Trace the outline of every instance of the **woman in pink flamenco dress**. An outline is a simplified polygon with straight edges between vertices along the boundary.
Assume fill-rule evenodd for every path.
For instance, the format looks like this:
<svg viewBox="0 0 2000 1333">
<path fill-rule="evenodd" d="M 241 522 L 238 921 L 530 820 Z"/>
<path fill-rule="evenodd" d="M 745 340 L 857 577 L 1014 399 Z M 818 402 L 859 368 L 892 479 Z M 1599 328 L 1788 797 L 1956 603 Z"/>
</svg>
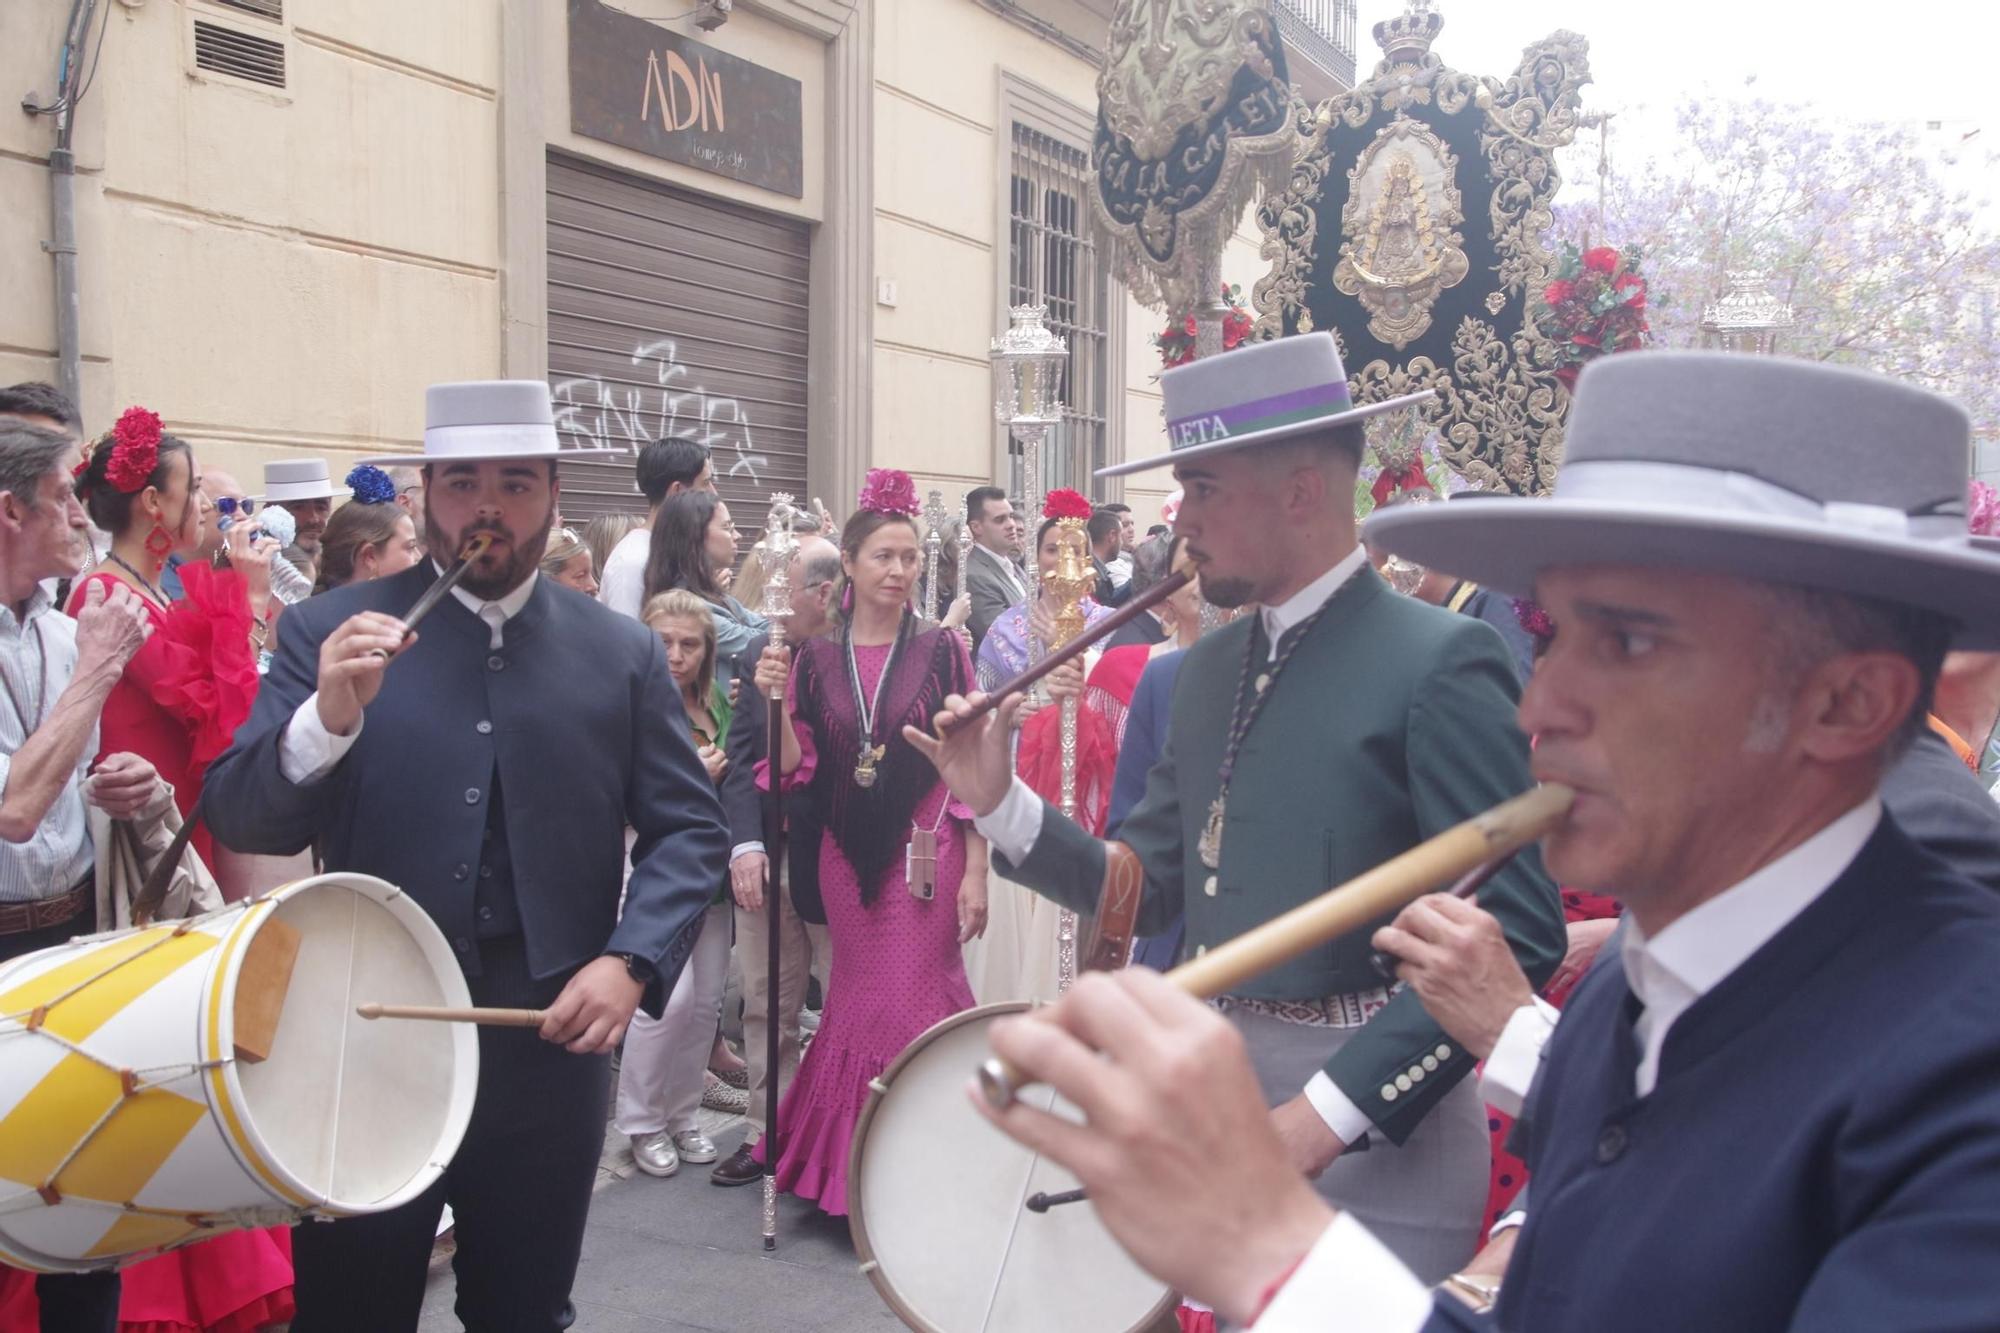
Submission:
<svg viewBox="0 0 2000 1333">
<path fill-rule="evenodd" d="M 957 632 L 923 627 L 906 609 L 921 564 L 914 488 L 905 474 L 872 470 L 858 511 L 843 529 L 840 546 L 852 604 L 840 634 L 806 642 L 788 674 L 782 649 L 769 652 L 757 668 L 760 693 L 784 679 L 789 727 L 782 729 L 786 786 L 814 790 L 826 819 L 819 867 L 833 956 L 822 1025 L 781 1105 L 776 1133 L 759 1145 L 758 1158 L 776 1141 L 778 1186 L 839 1217 L 848 1212 L 846 1171 L 853 1134 L 873 1080 L 923 1031 L 973 1004 L 960 947 L 984 928 L 987 848 L 931 767 L 900 735 L 905 723 L 926 727 L 946 696 L 970 690 L 971 663 Z M 935 871 L 927 874 L 921 854 L 935 841 Z M 919 867 L 914 891 L 907 871 L 911 860 Z"/>
</svg>

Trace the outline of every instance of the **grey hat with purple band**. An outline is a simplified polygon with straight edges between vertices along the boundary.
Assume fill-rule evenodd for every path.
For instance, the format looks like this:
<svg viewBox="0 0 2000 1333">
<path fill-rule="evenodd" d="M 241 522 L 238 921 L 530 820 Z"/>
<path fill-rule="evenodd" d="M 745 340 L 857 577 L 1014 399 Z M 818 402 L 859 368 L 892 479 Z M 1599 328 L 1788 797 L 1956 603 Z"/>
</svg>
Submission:
<svg viewBox="0 0 2000 1333">
<path fill-rule="evenodd" d="M 1099 469 L 1097 477 L 1110 477 L 1172 465 L 1257 444 L 1276 442 L 1385 412 L 1433 397 L 1429 390 L 1356 407 L 1352 401 L 1335 339 L 1328 333 L 1310 333 L 1256 343 L 1164 371 L 1160 377 L 1170 452 Z"/>
<path fill-rule="evenodd" d="M 618 448 L 566 448 L 557 437 L 549 385 L 537 379 L 437 383 L 426 390 L 426 422 L 422 451 L 362 459 L 363 463 L 381 467 L 437 465 L 460 462 L 560 460 L 600 461 L 630 454 Z"/>
<path fill-rule="evenodd" d="M 1958 623 L 1957 648 L 2000 649 L 2000 541 L 1968 535 L 1966 512 L 1971 425 L 1965 411 L 1946 397 L 1876 374 L 1779 357 L 1661 351 L 1619 355 L 1594 362 L 1580 378 L 1552 498 L 1402 507 L 1377 512 L 1366 524 L 1367 541 L 1405 558 L 1513 595 L 1531 596 L 1538 575 L 1553 567 L 1632 566 L 1695 570 L 1871 597 L 1934 611 Z"/>
</svg>

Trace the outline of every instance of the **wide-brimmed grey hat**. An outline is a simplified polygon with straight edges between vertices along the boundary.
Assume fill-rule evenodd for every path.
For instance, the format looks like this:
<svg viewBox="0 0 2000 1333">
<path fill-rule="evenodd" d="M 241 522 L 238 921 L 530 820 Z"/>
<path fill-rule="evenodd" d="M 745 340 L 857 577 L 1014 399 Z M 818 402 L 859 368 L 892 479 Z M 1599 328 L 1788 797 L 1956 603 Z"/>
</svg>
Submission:
<svg viewBox="0 0 2000 1333">
<path fill-rule="evenodd" d="M 539 380 L 499 380 L 443 383 L 430 386 L 426 392 L 426 425 L 421 452 L 386 455 L 359 460 L 374 466 L 417 466 L 459 462 L 557 459 L 562 461 L 601 460 L 626 453 L 616 448 L 563 448 L 554 425 L 549 385 Z"/>
<path fill-rule="evenodd" d="M 1170 451 L 1098 470 L 1098 477 L 1118 476 L 1286 438 L 1386 412 L 1433 397 L 1430 390 L 1358 406 L 1353 403 L 1335 339 L 1328 333 L 1310 333 L 1256 343 L 1164 371 L 1160 378 Z"/>
<path fill-rule="evenodd" d="M 347 497 L 350 489 L 332 484 L 328 461 L 322 457 L 267 461 L 263 466 L 264 494 L 249 498 L 261 503 L 278 503 Z"/>
<path fill-rule="evenodd" d="M 1580 378 L 1552 498 L 1502 502 L 1396 507 L 1368 519 L 1367 540 L 1405 558 L 1517 596 L 1530 596 L 1540 572 L 1553 567 L 1632 566 L 1698 570 L 1874 597 L 1935 611 L 1960 623 L 1959 648 L 2000 649 L 2000 543 L 1968 534 L 1966 512 L 1971 424 L 1965 411 L 1946 397 L 1880 375 L 1797 360 L 1736 354 L 1646 352 L 1599 359 Z"/>
</svg>

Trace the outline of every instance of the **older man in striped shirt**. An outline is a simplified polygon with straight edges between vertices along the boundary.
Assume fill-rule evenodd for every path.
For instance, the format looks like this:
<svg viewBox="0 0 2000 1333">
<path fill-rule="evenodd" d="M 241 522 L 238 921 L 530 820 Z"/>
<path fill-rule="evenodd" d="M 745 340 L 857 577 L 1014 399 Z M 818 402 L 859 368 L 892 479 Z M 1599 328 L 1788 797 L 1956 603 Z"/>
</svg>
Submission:
<svg viewBox="0 0 2000 1333">
<path fill-rule="evenodd" d="M 111 688 L 150 632 L 144 608 L 130 591 L 121 587 L 106 597 L 93 587 L 76 621 L 55 611 L 41 580 L 75 575 L 80 569 L 86 519 L 73 491 L 72 472 L 80 458 L 77 442 L 64 434 L 0 415 L 0 962 L 97 929 L 92 850 L 85 810 L 86 799 L 123 818 L 158 807 L 164 788 L 151 764 L 130 754 L 111 755 L 90 772 L 98 741 L 98 717 Z M 119 1288 L 115 1273 L 41 1277 L 36 1281 L 44 1330 L 115 1330 Z"/>
</svg>

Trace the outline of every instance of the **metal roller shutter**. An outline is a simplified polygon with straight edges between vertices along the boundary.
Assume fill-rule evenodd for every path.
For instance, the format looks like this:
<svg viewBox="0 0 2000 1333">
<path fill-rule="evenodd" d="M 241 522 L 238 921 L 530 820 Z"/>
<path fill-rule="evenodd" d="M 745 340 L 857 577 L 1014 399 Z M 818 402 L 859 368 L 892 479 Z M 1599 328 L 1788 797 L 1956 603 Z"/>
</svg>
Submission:
<svg viewBox="0 0 2000 1333">
<path fill-rule="evenodd" d="M 643 511 L 634 476 L 637 451 L 646 441 L 671 435 L 708 445 L 721 492 L 745 534 L 759 533 L 772 490 L 805 493 L 807 435 L 808 227 L 801 223 L 703 197 L 552 153 L 548 163 L 549 373 L 558 424 L 567 445 L 623 448 L 627 455 L 607 462 L 570 464 L 564 470 L 562 510 L 575 523 L 603 513 Z"/>
</svg>

